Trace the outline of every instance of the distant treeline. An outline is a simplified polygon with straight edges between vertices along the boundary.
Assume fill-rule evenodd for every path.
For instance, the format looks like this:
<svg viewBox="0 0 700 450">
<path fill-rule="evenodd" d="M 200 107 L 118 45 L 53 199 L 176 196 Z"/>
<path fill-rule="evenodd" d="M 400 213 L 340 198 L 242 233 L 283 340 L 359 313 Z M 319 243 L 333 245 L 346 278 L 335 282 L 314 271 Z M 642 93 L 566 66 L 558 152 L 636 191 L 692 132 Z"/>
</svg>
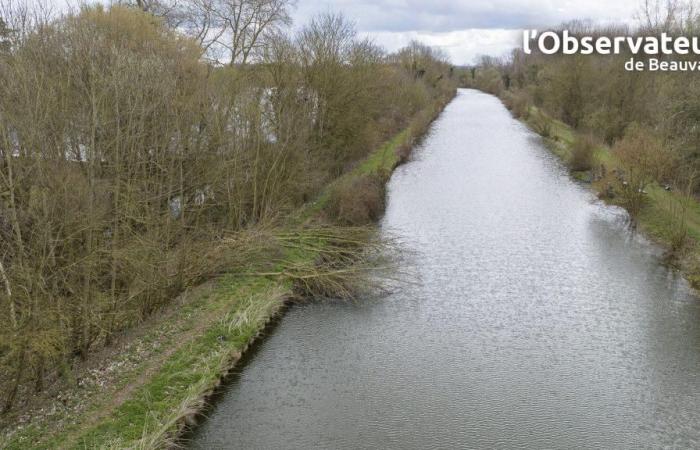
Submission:
<svg viewBox="0 0 700 450">
<path fill-rule="evenodd" d="M 284 216 L 315 197 L 323 187 L 425 111 L 453 95 L 455 84 L 446 57 L 417 42 L 392 55 L 356 35 L 354 27 L 339 15 L 320 15 L 294 35 L 285 32 L 289 3 L 280 1 L 247 0 L 212 2 L 186 1 L 171 9 L 159 3 L 107 7 L 93 6 L 59 17 L 26 8 L 0 8 L 0 300 L 0 382 L 2 407 L 7 411 L 24 391 L 42 389 L 45 380 L 69 375 L 74 360 L 109 342 L 115 333 L 142 320 L 191 285 L 207 277 L 248 264 L 244 255 L 223 254 L 217 242 L 227 233 L 285 221 Z"/>
<path fill-rule="evenodd" d="M 465 70 L 461 75 L 463 84 L 499 95 L 517 116 L 530 114 L 534 107 L 609 145 L 620 143 L 626 138 L 655 144 L 654 155 L 631 154 L 649 165 L 650 176 L 665 184 L 685 187 L 690 181 L 696 190 L 696 174 L 700 168 L 700 80 L 696 72 L 673 72 L 625 71 L 624 63 L 634 56 L 636 60 L 652 58 L 680 60 L 694 60 L 696 55 L 633 55 L 629 52 L 618 55 L 565 55 L 561 54 L 547 55 L 537 54 L 534 42 L 530 56 L 518 49 L 505 58 L 485 58 L 476 66 Z M 693 7 L 693 3 L 677 1 L 663 2 L 647 1 L 638 13 L 638 26 L 596 26 L 586 22 L 573 22 L 562 25 L 561 30 L 567 29 L 574 36 L 658 36 L 665 32 L 672 36 L 695 37 L 700 31 L 700 16 Z"/>
</svg>

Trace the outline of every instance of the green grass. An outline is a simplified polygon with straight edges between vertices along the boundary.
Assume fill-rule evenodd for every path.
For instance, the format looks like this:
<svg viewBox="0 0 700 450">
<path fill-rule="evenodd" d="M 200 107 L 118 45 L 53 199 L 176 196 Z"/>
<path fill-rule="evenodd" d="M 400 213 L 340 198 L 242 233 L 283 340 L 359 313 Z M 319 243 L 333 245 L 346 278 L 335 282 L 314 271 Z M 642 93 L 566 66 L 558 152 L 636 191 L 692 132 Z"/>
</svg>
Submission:
<svg viewBox="0 0 700 450">
<path fill-rule="evenodd" d="M 148 380 L 131 392 L 126 400 L 94 423 L 90 424 L 90 417 L 99 415 L 109 407 L 110 398 L 99 399 L 79 417 L 75 417 L 72 424 L 60 429 L 36 426 L 25 429 L 3 444 L 3 448 L 12 449 L 43 448 L 159 448 L 176 429 L 177 422 L 183 415 L 195 410 L 203 395 L 215 388 L 221 375 L 235 358 L 282 305 L 285 292 L 275 280 L 258 277 L 230 276 L 221 277 L 214 290 L 185 306 L 179 314 L 191 316 L 172 332 L 171 338 L 176 341 L 181 334 L 198 326 L 197 320 L 210 320 L 199 334 L 178 349 L 153 373 L 144 373 L 146 366 L 141 367 L 120 381 L 117 390 L 145 376 Z M 143 341 L 156 338 L 147 335 Z M 154 336 L 163 330 L 153 330 Z"/>
<path fill-rule="evenodd" d="M 407 143 L 411 136 L 411 130 L 408 128 L 397 134 L 371 155 L 354 170 L 349 173 L 348 176 L 353 176 L 357 174 L 365 174 L 390 173 L 396 166 L 399 162 L 399 158 L 396 151 L 398 147 Z"/>
<path fill-rule="evenodd" d="M 575 139 L 575 133 L 569 126 L 562 122 L 558 120 L 550 118 L 552 129 L 552 135 L 557 136 L 560 141 L 568 145 L 572 145 Z"/>
<path fill-rule="evenodd" d="M 671 205 L 680 203 L 681 199 L 679 193 L 664 190 L 661 186 L 655 184 L 646 188 L 648 195 L 648 200 L 645 204 L 640 215 L 640 224 L 649 230 L 654 236 L 663 241 L 671 241 L 672 230 L 675 225 L 670 211 Z M 686 223 L 688 230 L 688 237 L 695 241 L 700 240 L 700 204 L 692 200 L 686 213 Z"/>
<path fill-rule="evenodd" d="M 187 409 L 183 402 L 197 402 L 202 395 L 216 386 L 221 375 L 226 369 L 231 359 L 253 339 L 269 319 L 282 305 L 282 296 L 273 294 L 274 281 L 263 279 L 243 280 L 227 278 L 222 281 L 216 296 L 234 299 L 227 308 L 226 315 L 217 321 L 200 336 L 173 354 L 157 373 L 128 400 L 116 409 L 108 418 L 84 433 L 77 443 L 77 447 L 94 448 L 108 442 L 120 448 L 128 447 L 153 431 L 162 430 L 167 432 L 168 424 L 173 422 L 173 414 Z"/>
<path fill-rule="evenodd" d="M 572 130 L 567 125 L 560 121 L 552 118 L 535 106 L 530 106 L 527 120 L 524 122 L 537 133 L 537 122 L 544 120 L 549 124 L 549 136 L 545 137 L 545 142 L 548 148 L 556 155 L 564 161 L 569 161 L 571 154 L 569 148 L 573 143 L 575 138 Z"/>
<path fill-rule="evenodd" d="M 409 127 L 395 135 L 376 150 L 354 168 L 329 184 L 325 188 L 315 200 L 302 208 L 297 214 L 296 222 L 302 222 L 310 218 L 318 215 L 327 204 L 334 187 L 338 185 L 360 175 L 382 174 L 389 174 L 396 166 L 399 162 L 399 158 L 397 154 L 398 147 L 406 143 L 411 137 L 411 129 Z"/>
</svg>

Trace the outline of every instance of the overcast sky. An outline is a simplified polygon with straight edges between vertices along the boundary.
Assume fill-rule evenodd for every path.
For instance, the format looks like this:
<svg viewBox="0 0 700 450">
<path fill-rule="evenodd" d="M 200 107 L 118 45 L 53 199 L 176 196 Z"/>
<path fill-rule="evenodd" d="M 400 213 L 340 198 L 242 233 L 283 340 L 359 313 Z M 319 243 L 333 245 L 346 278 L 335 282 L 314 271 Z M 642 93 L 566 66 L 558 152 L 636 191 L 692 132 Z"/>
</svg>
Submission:
<svg viewBox="0 0 700 450">
<path fill-rule="evenodd" d="M 454 64 L 461 65 L 472 63 L 481 54 L 501 56 L 513 48 L 521 45 L 521 29 L 532 28 L 543 29 L 553 27 L 574 19 L 589 19 L 595 22 L 631 23 L 637 15 L 643 0 L 298 0 L 292 12 L 295 28 L 303 26 L 315 15 L 325 12 L 340 12 L 353 21 L 361 35 L 370 37 L 389 51 L 393 51 L 405 45 L 412 39 L 417 39 L 429 45 L 442 48 L 450 57 Z M 61 9 L 66 4 L 78 4 L 81 0 L 45 0 Z M 96 0 L 82 0 L 91 3 Z"/>
<path fill-rule="evenodd" d="M 358 31 L 373 38 L 376 43 L 391 51 L 399 48 L 413 39 L 418 39 L 427 44 L 439 47 L 445 50 L 455 64 L 468 64 L 481 54 L 499 56 L 516 46 L 520 46 L 521 30 L 527 28 L 541 29 L 558 25 L 571 19 L 589 19 L 595 22 L 631 22 L 638 11 L 641 0 L 444 0 L 298 0 L 294 13 L 295 26 L 301 26 L 316 14 L 329 11 L 341 12 L 356 23 Z"/>
</svg>

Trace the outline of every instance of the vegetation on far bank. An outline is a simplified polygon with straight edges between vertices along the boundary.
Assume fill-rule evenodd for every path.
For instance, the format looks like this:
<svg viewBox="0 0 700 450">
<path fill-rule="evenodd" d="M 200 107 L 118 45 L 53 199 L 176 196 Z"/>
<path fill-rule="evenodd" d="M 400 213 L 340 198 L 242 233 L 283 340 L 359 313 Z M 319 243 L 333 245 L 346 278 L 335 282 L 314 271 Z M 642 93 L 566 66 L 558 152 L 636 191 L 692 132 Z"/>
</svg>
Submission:
<svg viewBox="0 0 700 450">
<path fill-rule="evenodd" d="M 635 162 L 639 155 L 619 155 L 623 152 L 634 152 L 643 147 L 638 138 L 632 143 L 627 142 L 611 147 L 597 140 L 588 132 L 580 132 L 532 106 L 527 117 L 519 116 L 532 129 L 544 138 L 549 149 L 567 164 L 574 178 L 589 183 L 601 199 L 608 203 L 623 207 L 630 213 L 633 225 L 667 249 L 667 261 L 682 270 L 688 280 L 696 289 L 700 289 L 700 203 L 689 185 L 682 186 L 677 190 L 671 185 L 658 182 L 653 176 L 629 170 L 631 157 Z M 650 160 L 654 160 L 657 155 L 655 148 L 649 152 Z"/>
<path fill-rule="evenodd" d="M 518 49 L 505 58 L 483 58 L 480 64 L 460 73 L 461 85 L 473 87 L 499 96 L 515 116 L 527 122 L 531 128 L 548 140 L 553 151 L 565 160 L 577 178 L 591 182 L 601 198 L 626 208 L 632 218 L 632 222 L 668 249 L 669 260 L 681 268 L 695 287 L 700 287 L 700 182 L 700 148 L 699 83 L 694 72 L 627 72 L 623 66 L 632 54 L 606 55 L 544 55 L 536 51 L 529 55 Z M 700 18 L 690 1 L 646 2 L 636 25 L 598 26 L 585 22 L 569 22 L 560 27 L 575 35 L 599 36 L 628 35 L 634 36 L 657 35 L 664 31 L 670 36 L 695 35 Z"/>
</svg>

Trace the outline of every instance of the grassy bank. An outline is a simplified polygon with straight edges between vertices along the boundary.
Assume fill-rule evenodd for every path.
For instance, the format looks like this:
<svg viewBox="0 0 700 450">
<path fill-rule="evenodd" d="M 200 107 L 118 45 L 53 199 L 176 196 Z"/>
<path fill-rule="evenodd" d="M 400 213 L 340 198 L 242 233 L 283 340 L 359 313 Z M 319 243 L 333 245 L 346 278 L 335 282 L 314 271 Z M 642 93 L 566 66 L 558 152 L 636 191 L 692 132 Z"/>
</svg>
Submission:
<svg viewBox="0 0 700 450">
<path fill-rule="evenodd" d="M 394 136 L 350 171 L 327 187 L 317 199 L 292 215 L 283 229 L 249 235 L 231 236 L 230 240 L 250 239 L 262 248 L 248 265 L 188 291 L 160 313 L 117 338 L 115 343 L 93 358 L 75 374 L 77 385 L 59 392 L 48 391 L 28 410 L 5 419 L 13 424 L 5 428 L 0 447 L 10 449 L 47 448 L 165 448 L 172 444 L 187 426 L 192 424 L 225 375 L 232 369 L 251 343 L 264 331 L 266 324 L 282 311 L 286 302 L 298 296 L 300 287 L 312 293 L 318 277 L 325 276 L 324 282 L 343 290 L 343 274 L 328 272 L 320 274 L 315 271 L 317 260 L 340 254 L 356 242 L 366 243 L 362 237 L 366 230 L 353 228 L 340 233 L 312 227 L 322 215 L 336 185 L 366 176 L 376 176 L 385 182 L 393 169 L 406 157 L 413 142 L 424 133 L 445 104 L 441 102 L 414 119 L 409 127 Z"/>
<path fill-rule="evenodd" d="M 640 211 L 634 218 L 633 224 L 644 234 L 666 249 L 667 261 L 682 272 L 694 288 L 700 288 L 700 221 L 700 204 L 695 200 L 689 201 L 685 216 L 686 235 L 680 246 L 676 241 L 679 224 L 677 208 L 685 199 L 681 193 L 667 189 L 656 182 L 646 186 Z M 616 188 L 609 178 L 603 177 L 600 173 L 609 174 L 623 171 L 623 166 L 614 152 L 609 146 L 598 144 L 592 155 L 592 169 L 584 171 L 571 171 L 573 177 L 582 181 L 589 182 L 599 197 L 608 203 L 623 207 L 627 206 L 621 196 L 609 195 L 610 191 Z M 572 151 L 575 141 L 581 137 L 575 130 L 534 107 L 530 107 L 526 118 L 520 117 L 529 127 L 542 136 L 551 151 L 568 164 L 573 158 Z"/>
</svg>

